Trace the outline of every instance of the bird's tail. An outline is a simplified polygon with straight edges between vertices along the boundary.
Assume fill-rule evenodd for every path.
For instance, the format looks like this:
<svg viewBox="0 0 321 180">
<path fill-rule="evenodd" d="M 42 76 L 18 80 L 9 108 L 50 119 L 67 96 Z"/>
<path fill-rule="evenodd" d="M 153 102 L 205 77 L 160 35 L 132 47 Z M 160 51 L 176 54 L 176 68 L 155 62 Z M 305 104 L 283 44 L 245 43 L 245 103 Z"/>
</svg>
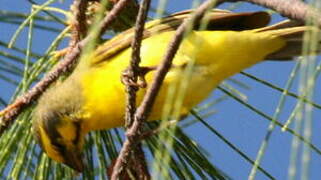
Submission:
<svg viewBox="0 0 321 180">
<path fill-rule="evenodd" d="M 319 28 L 312 26 L 305 26 L 300 23 L 296 21 L 287 20 L 274 25 L 265 27 L 255 30 L 255 31 L 259 32 L 270 33 L 273 35 L 280 37 L 286 40 L 286 46 L 275 52 L 267 56 L 265 60 L 289 60 L 293 59 L 293 57 L 302 55 L 304 53 L 311 55 L 321 54 L 321 31 Z M 315 46 L 314 51 L 307 52 L 303 52 L 303 47 L 304 41 L 315 41 Z M 303 35 L 306 33 L 311 33 L 316 35 L 314 36 L 308 36 Z"/>
</svg>

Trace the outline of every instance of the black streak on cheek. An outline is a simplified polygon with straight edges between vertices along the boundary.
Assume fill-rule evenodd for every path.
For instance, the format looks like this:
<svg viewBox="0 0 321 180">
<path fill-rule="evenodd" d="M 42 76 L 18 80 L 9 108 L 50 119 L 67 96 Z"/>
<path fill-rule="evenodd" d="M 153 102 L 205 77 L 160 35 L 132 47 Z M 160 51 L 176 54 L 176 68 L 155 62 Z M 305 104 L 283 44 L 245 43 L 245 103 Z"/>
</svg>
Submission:
<svg viewBox="0 0 321 180">
<path fill-rule="evenodd" d="M 57 130 L 57 126 L 59 125 L 60 121 L 60 116 L 56 113 L 49 113 L 43 118 L 45 118 L 44 123 L 45 130 L 47 133 L 51 141 L 55 141 L 56 139 L 61 138 L 61 137 Z"/>
<path fill-rule="evenodd" d="M 53 140 L 52 144 L 54 147 L 56 151 L 57 151 L 62 155 L 63 155 L 64 158 L 67 151 L 66 147 L 63 145 L 57 142 L 56 140 L 57 139 Z"/>
<path fill-rule="evenodd" d="M 76 128 L 76 136 L 74 140 L 73 139 L 73 144 L 77 145 L 78 144 L 80 140 L 80 136 L 81 130 L 80 122 L 76 121 L 78 122 L 73 122 Z"/>
<path fill-rule="evenodd" d="M 62 138 L 58 131 L 57 132 L 57 128 L 61 122 L 61 114 L 52 112 L 47 114 L 44 117 L 44 128 L 46 132 L 49 137 L 54 150 L 58 152 L 62 155 L 66 154 L 67 150 L 65 146 L 58 140 Z"/>
</svg>

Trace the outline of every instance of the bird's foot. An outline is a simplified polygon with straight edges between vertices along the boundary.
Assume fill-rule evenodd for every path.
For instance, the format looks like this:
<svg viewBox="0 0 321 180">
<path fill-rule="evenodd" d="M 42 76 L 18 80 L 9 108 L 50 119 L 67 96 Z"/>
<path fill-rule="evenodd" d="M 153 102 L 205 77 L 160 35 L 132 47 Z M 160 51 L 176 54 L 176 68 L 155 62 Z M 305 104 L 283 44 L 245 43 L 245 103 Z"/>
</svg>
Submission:
<svg viewBox="0 0 321 180">
<path fill-rule="evenodd" d="M 150 66 L 152 67 L 146 66 L 142 66 L 144 67 L 139 67 L 137 71 L 137 81 L 135 80 L 133 76 L 133 72 L 128 69 L 127 69 L 124 71 L 123 71 L 121 80 L 123 84 L 130 86 L 132 86 L 138 88 L 146 88 L 147 86 L 147 82 L 145 78 L 145 77 L 147 73 L 156 69 L 156 66 Z"/>
</svg>

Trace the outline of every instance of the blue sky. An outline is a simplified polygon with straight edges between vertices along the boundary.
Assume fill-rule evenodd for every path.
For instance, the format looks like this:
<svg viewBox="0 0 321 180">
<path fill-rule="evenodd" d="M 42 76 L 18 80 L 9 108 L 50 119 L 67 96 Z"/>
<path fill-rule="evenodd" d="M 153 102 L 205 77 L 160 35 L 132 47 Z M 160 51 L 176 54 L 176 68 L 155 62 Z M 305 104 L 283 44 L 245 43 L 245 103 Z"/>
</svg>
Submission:
<svg viewBox="0 0 321 180">
<path fill-rule="evenodd" d="M 241 150 L 253 159 L 255 159 L 257 152 L 266 133 L 269 122 L 267 120 L 230 98 L 227 100 L 213 107 L 216 113 L 206 119 L 208 123 L 216 129 Z M 185 130 L 194 140 L 202 145 L 210 154 L 211 160 L 220 168 L 228 174 L 234 179 L 247 179 L 251 169 L 251 165 L 231 149 L 200 123 L 196 123 Z M 262 162 L 262 166 L 274 176 L 278 179 L 286 179 L 288 171 L 292 137 L 289 133 L 280 131 L 280 128 L 276 128 L 269 143 L 268 148 Z M 265 113 L 271 116 L 273 115 L 281 94 L 274 90 L 248 78 L 243 75 L 237 75 L 232 77 L 246 84 L 251 88 L 248 90 L 237 88 L 246 95 L 248 99 L 248 103 L 256 107 Z M 295 63 L 295 62 L 264 62 L 244 71 L 283 88 Z M 36 31 L 36 35 L 33 42 L 33 50 L 37 52 L 42 53 L 47 48 L 51 41 L 57 34 L 53 33 L 44 35 L 43 33 Z M 30 12 L 30 4 L 26 1 L 17 2 L 8 0 L 2 0 L 0 6 L 0 10 L 8 10 L 18 12 Z M 314 109 L 313 120 L 313 142 L 319 147 L 321 147 L 321 139 L 318 131 L 321 127 L 319 121 L 321 113 L 319 109 Z M 321 157 L 312 150 L 311 167 L 311 179 L 316 179 L 321 177 L 320 164 L 321 166 Z M 174 12 L 190 8 L 192 0 L 177 0 L 169 2 L 167 12 Z M 5 24 L 0 24 L 0 41 L 8 41 L 18 26 Z M 288 97 L 283 111 L 280 118 L 280 122 L 285 122 L 295 106 L 296 98 Z M 0 94 L 2 99 L 9 100 L 11 95 L 14 91 L 14 87 L 0 79 Z M 262 9 L 259 7 L 247 4 L 243 4 L 237 11 L 257 11 Z M 319 79 L 316 84 L 314 101 L 321 104 L 320 86 Z M 26 30 L 18 40 L 16 45 L 19 47 L 26 47 Z M 207 101 L 210 101 L 221 96 L 222 92 L 217 89 Z M 292 92 L 297 92 L 298 82 L 298 78 L 296 78 L 296 83 L 293 85 Z M 282 20 L 281 16 L 274 15 L 273 23 Z M 267 178 L 258 171 L 257 179 L 265 179 Z M 61 7 L 69 8 L 67 5 L 60 5 L 55 3 Z M 153 1 L 154 8 L 157 3 Z M 223 8 L 229 7 L 226 4 Z M 0 50 L 4 50 L 1 46 Z"/>
</svg>

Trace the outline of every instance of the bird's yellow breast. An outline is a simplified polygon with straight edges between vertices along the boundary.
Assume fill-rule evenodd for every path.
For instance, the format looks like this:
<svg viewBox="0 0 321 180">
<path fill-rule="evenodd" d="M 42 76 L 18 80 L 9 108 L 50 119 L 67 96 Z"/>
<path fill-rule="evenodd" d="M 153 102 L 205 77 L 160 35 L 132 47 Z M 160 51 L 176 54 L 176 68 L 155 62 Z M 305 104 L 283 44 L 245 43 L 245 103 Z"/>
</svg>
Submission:
<svg viewBox="0 0 321 180">
<path fill-rule="evenodd" d="M 194 61 L 195 65 L 188 83 L 181 113 L 187 113 L 191 108 L 199 103 L 209 95 L 219 82 L 232 75 L 262 60 L 266 55 L 279 49 L 286 43 L 281 38 L 265 33 L 257 33 L 253 31 L 194 31 L 185 38 L 180 47 L 173 61 L 173 66 L 167 75 L 154 105 L 150 120 L 159 119 L 162 113 L 163 106 L 168 92 L 168 87 L 172 84 L 182 79 L 182 71 L 189 62 Z M 84 98 L 84 102 L 82 110 L 86 116 L 88 130 L 105 129 L 123 125 L 124 121 L 125 103 L 125 88 L 120 79 L 122 71 L 127 68 L 131 57 L 131 50 L 128 48 L 117 55 L 103 62 L 89 67 L 77 74 L 81 78 L 82 93 Z M 169 42 L 172 38 L 175 32 L 166 32 L 158 35 L 154 35 L 144 40 L 141 49 L 141 66 L 157 66 L 160 62 L 167 48 Z M 154 72 L 154 70 L 146 75 L 147 84 L 151 82 Z M 142 100 L 145 90 L 141 89 L 138 93 L 138 103 Z"/>
</svg>

